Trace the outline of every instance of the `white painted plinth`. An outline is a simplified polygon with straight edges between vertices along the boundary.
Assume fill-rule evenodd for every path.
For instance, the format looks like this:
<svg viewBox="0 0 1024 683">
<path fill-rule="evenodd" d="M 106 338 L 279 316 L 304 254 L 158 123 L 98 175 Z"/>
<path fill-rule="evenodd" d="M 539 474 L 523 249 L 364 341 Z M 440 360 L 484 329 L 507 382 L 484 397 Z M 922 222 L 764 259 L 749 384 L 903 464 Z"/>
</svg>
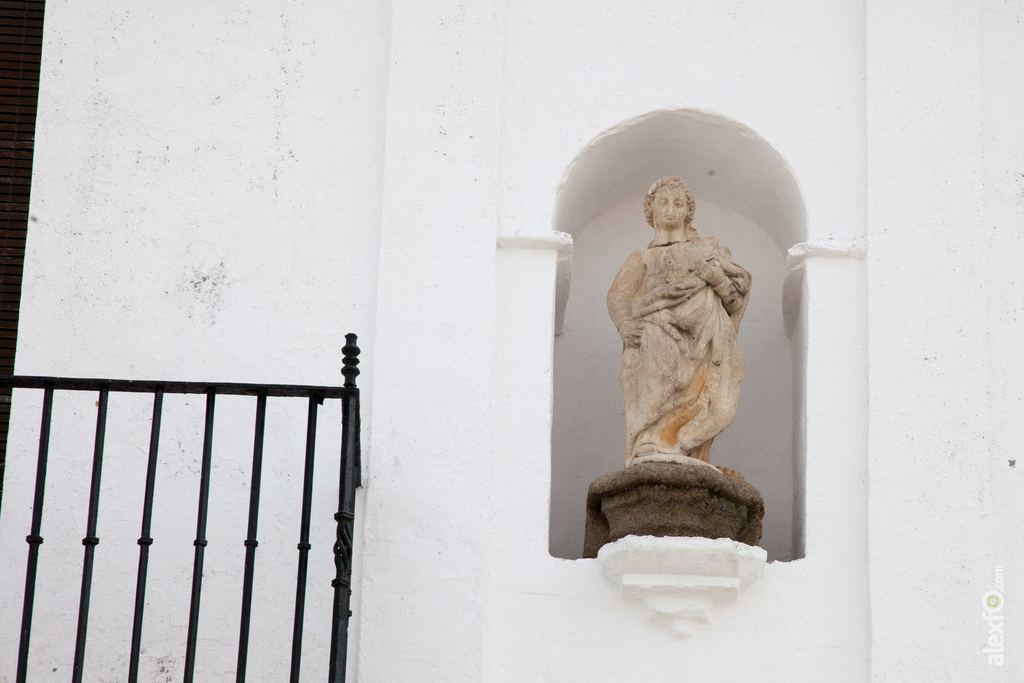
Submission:
<svg viewBox="0 0 1024 683">
<path fill-rule="evenodd" d="M 600 548 L 597 558 L 605 577 L 619 586 L 623 598 L 638 599 L 651 611 L 653 620 L 679 638 L 690 638 L 699 627 L 709 623 L 713 605 L 737 600 L 741 589 L 763 575 L 768 553 L 763 549 L 728 539 L 711 539 L 691 537 L 628 536 Z"/>
</svg>

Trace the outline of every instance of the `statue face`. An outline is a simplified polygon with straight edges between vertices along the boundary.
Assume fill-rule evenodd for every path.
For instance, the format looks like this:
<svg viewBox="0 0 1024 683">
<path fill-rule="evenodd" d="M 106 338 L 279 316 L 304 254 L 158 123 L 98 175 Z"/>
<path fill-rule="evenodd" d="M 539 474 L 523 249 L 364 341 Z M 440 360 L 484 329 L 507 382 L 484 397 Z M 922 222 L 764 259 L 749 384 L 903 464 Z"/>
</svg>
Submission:
<svg viewBox="0 0 1024 683">
<path fill-rule="evenodd" d="M 688 211 L 687 199 L 684 191 L 679 186 L 667 185 L 658 190 L 652 202 L 653 221 L 656 228 L 668 230 L 683 227 Z"/>
</svg>

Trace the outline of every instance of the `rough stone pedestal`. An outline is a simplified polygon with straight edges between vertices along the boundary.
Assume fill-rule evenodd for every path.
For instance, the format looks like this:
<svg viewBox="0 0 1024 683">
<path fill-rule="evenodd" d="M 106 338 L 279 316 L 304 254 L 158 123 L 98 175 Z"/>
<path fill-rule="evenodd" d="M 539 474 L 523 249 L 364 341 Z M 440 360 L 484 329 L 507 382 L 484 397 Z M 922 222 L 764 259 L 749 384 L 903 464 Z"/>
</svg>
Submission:
<svg viewBox="0 0 1024 683">
<path fill-rule="evenodd" d="M 621 471 L 599 477 L 590 484 L 587 499 L 587 514 L 583 557 L 596 558 L 602 546 L 628 536 L 727 538 L 757 547 L 761 537 L 764 508 L 763 499 L 755 487 L 740 479 L 724 475 L 715 467 L 694 459 L 692 463 L 674 463 L 652 462 L 633 465 Z"/>
</svg>

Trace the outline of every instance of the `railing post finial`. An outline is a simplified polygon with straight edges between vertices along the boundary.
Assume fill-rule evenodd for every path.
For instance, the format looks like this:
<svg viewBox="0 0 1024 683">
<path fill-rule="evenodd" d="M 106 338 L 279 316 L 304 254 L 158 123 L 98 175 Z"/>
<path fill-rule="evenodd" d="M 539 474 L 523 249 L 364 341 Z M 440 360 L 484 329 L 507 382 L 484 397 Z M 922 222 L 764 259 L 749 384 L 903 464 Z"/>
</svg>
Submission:
<svg viewBox="0 0 1024 683">
<path fill-rule="evenodd" d="M 341 371 L 345 378 L 344 387 L 356 387 L 355 377 L 361 373 L 358 367 L 360 350 L 357 344 L 357 335 L 353 333 L 348 333 L 345 335 L 346 343 L 342 349 L 343 355 L 343 363 L 344 367 Z"/>
</svg>

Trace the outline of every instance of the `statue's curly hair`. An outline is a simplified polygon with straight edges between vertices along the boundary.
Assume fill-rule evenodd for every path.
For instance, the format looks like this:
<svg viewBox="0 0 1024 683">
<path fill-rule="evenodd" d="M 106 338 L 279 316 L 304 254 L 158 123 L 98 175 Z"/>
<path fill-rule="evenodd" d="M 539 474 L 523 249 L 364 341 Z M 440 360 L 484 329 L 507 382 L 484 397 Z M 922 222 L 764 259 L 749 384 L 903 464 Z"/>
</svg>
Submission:
<svg viewBox="0 0 1024 683">
<path fill-rule="evenodd" d="M 695 214 L 695 199 L 689 188 L 676 175 L 659 179 L 653 184 L 645 196 L 643 206 L 644 216 L 649 225 L 654 227 L 652 202 L 658 190 L 668 185 L 674 185 L 682 189 L 685 195 L 688 209 L 684 222 L 687 226 L 691 224 Z"/>
</svg>

